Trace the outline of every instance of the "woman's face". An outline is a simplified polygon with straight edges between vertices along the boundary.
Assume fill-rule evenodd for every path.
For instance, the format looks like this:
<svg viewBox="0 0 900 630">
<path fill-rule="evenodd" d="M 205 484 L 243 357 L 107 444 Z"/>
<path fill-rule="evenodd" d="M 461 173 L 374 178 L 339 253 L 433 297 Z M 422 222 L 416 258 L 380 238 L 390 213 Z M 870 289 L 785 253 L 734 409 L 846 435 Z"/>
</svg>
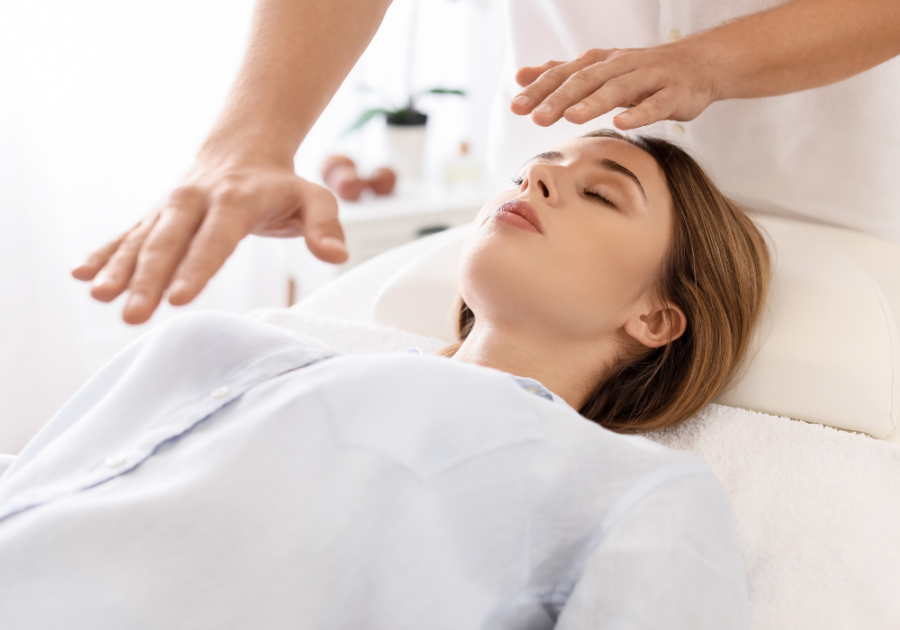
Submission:
<svg viewBox="0 0 900 630">
<path fill-rule="evenodd" d="M 654 159 L 640 148 L 618 140 L 605 138 L 581 138 L 534 157 L 518 172 L 517 187 L 499 194 L 482 207 L 463 249 L 459 276 L 461 295 L 479 320 L 508 325 L 547 336 L 590 339 L 614 334 L 637 309 L 644 307 L 656 284 L 672 230 L 672 202 L 665 180 Z"/>
</svg>

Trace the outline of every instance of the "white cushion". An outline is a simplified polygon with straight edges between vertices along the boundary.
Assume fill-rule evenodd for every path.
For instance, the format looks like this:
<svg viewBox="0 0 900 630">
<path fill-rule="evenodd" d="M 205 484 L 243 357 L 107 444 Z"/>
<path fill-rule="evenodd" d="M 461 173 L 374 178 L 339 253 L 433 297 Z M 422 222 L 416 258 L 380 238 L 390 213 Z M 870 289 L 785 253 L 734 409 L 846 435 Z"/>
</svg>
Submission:
<svg viewBox="0 0 900 630">
<path fill-rule="evenodd" d="M 874 237 L 834 227 L 808 224 L 781 218 L 759 217 L 759 222 L 771 237 L 775 265 L 768 310 L 757 337 L 755 354 L 738 381 L 717 399 L 719 403 L 865 433 L 900 443 L 900 334 L 900 247 Z M 457 293 L 456 271 L 461 245 L 471 226 L 461 226 L 400 247 L 358 266 L 292 308 L 298 311 L 385 325 L 451 341 L 455 340 L 453 304 Z"/>
</svg>

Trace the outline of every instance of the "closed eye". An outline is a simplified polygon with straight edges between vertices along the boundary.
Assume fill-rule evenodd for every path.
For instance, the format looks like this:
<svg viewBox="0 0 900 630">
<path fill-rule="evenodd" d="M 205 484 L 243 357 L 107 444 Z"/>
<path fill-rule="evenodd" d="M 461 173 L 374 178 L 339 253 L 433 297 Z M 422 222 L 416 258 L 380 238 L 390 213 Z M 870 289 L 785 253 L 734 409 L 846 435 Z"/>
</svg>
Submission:
<svg viewBox="0 0 900 630">
<path fill-rule="evenodd" d="M 595 198 L 600 201 L 611 206 L 611 207 L 616 208 L 616 206 L 611 200 L 600 193 L 585 188 L 584 193 L 586 195 Z"/>
<path fill-rule="evenodd" d="M 607 204 L 614 208 L 618 207 L 608 198 L 600 193 L 593 191 L 589 189 L 585 189 L 584 194 L 590 197 L 592 197 L 603 203 Z M 522 184 L 524 180 L 522 177 L 516 177 L 512 178 L 512 183 L 518 186 Z"/>
</svg>

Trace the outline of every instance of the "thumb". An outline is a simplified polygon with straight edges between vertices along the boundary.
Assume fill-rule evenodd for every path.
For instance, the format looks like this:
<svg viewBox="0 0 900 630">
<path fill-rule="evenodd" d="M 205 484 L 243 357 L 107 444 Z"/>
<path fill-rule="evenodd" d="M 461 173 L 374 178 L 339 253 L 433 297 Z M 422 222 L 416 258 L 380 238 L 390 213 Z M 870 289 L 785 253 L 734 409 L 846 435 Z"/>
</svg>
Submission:
<svg viewBox="0 0 900 630">
<path fill-rule="evenodd" d="M 671 116 L 673 108 L 672 101 L 674 97 L 674 91 L 668 87 L 662 89 L 635 106 L 615 116 L 613 122 L 618 129 L 625 131 L 634 129 L 667 119 Z"/>
<path fill-rule="evenodd" d="M 314 255 L 321 260 L 335 264 L 344 262 L 350 257 L 345 242 L 344 233 L 338 218 L 338 202 L 332 193 L 323 187 L 303 181 L 301 195 L 304 200 L 303 219 L 303 232 L 307 246 Z"/>
</svg>

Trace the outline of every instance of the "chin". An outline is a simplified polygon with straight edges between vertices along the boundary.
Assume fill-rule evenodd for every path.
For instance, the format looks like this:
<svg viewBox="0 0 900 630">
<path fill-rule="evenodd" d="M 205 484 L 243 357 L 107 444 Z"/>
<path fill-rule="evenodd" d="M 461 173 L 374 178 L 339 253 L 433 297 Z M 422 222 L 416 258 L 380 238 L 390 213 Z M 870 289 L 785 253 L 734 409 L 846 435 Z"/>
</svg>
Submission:
<svg viewBox="0 0 900 630">
<path fill-rule="evenodd" d="M 509 238 L 508 226 L 484 224 L 470 234 L 463 247 L 458 272 L 459 293 L 477 318 L 486 317 L 495 321 L 513 322 L 536 330 L 539 334 L 556 336 L 569 334 L 581 337 L 593 337 L 602 326 L 603 308 L 596 304 L 584 303 L 585 287 L 575 284 L 572 275 L 547 260 L 542 249 L 534 247 L 534 240 Z"/>
<path fill-rule="evenodd" d="M 459 287 L 462 297 L 476 314 L 493 314 L 507 319 L 520 317 L 529 318 L 541 309 L 540 303 L 547 292 L 541 285 L 548 273 L 533 245 L 522 239 L 510 238 L 508 231 L 516 230 L 507 226 L 485 224 L 476 229 L 463 246 L 458 273 Z"/>
</svg>

